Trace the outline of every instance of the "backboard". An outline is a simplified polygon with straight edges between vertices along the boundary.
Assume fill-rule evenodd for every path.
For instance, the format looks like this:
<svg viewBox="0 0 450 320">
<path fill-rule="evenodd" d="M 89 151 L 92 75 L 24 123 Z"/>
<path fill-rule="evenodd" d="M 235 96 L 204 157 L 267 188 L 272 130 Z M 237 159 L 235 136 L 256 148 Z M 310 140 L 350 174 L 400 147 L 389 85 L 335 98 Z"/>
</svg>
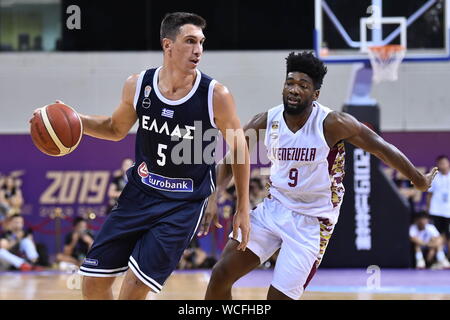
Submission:
<svg viewBox="0 0 450 320">
<path fill-rule="evenodd" d="M 328 63 L 338 63 L 369 62 L 367 51 L 368 46 L 379 46 L 391 44 L 403 45 L 406 49 L 405 62 L 445 61 L 450 59 L 450 0 L 417 0 L 399 1 L 367 0 L 315 0 L 315 15 L 314 50 L 319 58 Z"/>
</svg>

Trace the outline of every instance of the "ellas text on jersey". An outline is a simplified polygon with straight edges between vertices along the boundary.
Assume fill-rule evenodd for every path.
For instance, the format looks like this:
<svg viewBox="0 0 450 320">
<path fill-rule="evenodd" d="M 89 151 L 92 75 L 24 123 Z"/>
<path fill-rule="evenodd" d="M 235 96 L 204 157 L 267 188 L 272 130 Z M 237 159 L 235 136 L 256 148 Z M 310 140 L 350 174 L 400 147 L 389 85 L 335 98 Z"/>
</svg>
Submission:
<svg viewBox="0 0 450 320">
<path fill-rule="evenodd" d="M 161 134 L 165 133 L 167 135 L 172 137 L 176 137 L 190 140 L 194 139 L 193 135 L 193 131 L 195 131 L 195 126 L 184 125 L 184 128 L 180 128 L 179 124 L 174 127 L 169 129 L 168 123 L 164 121 L 164 124 L 159 127 L 157 122 L 155 118 L 150 124 L 151 117 L 147 116 L 143 116 L 141 123 L 143 129 Z"/>
</svg>

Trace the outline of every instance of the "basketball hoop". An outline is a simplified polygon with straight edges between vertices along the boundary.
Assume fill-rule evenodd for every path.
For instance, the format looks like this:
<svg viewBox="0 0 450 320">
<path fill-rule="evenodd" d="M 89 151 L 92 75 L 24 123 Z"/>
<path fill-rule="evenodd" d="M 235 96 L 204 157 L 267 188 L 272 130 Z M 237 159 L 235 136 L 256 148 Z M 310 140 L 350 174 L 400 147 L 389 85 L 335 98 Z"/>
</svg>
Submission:
<svg viewBox="0 0 450 320">
<path fill-rule="evenodd" d="M 377 83 L 384 81 L 396 81 L 398 78 L 398 70 L 401 63 L 404 57 L 405 57 L 406 49 L 403 45 L 386 45 L 384 46 L 370 46 L 367 48 L 371 64 L 373 71 L 373 80 Z"/>
</svg>

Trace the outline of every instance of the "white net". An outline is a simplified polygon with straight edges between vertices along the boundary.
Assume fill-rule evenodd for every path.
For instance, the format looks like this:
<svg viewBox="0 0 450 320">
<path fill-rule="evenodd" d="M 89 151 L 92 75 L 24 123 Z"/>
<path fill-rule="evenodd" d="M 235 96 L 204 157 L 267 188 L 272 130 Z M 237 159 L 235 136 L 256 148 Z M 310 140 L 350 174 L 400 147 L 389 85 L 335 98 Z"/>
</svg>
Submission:
<svg viewBox="0 0 450 320">
<path fill-rule="evenodd" d="M 384 46 L 376 46 L 368 47 L 368 52 L 373 71 L 373 79 L 376 84 L 383 81 L 396 81 L 398 78 L 398 70 L 401 63 L 404 57 L 406 52 L 406 47 L 399 45 L 386 45 Z"/>
</svg>

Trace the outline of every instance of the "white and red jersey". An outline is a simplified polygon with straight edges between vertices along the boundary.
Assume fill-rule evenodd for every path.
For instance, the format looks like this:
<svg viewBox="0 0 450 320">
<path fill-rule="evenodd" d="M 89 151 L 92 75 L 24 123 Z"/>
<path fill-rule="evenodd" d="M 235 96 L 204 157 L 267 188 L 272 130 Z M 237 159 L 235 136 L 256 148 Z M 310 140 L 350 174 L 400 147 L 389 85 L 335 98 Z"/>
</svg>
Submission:
<svg viewBox="0 0 450 320">
<path fill-rule="evenodd" d="M 344 161 L 345 151 L 343 142 L 339 142 L 334 148 L 330 149 L 325 139 L 323 127 L 324 119 L 332 110 L 314 101 L 312 112 L 303 127 L 295 133 L 288 128 L 283 116 L 284 106 L 280 105 L 273 108 L 268 111 L 265 142 L 268 152 L 268 157 L 271 161 L 270 178 L 271 183 L 270 190 L 270 195 L 279 201 L 287 208 L 293 211 L 304 215 L 327 219 L 333 224 L 337 223 L 344 192 L 343 180 L 344 174 Z"/>
</svg>

